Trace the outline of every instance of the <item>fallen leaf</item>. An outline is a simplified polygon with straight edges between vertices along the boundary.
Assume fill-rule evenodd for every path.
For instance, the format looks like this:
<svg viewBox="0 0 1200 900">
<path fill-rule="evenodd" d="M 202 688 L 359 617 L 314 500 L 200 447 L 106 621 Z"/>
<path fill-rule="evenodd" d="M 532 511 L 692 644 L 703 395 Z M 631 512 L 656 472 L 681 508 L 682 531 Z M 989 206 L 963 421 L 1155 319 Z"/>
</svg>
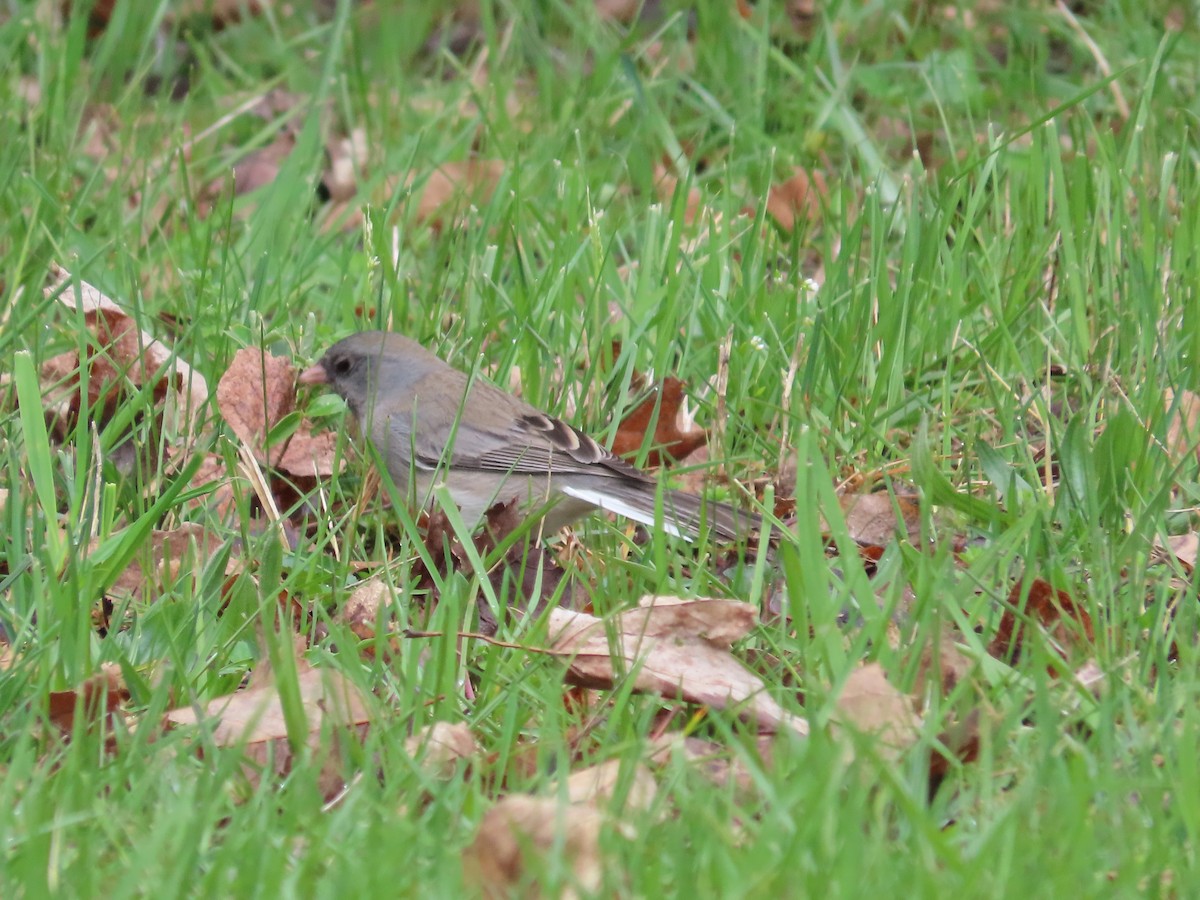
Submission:
<svg viewBox="0 0 1200 900">
<path fill-rule="evenodd" d="M 668 376 L 658 388 L 656 394 L 647 398 L 622 420 L 617 429 L 611 449 L 616 455 L 627 456 L 635 454 L 647 445 L 647 436 L 651 435 L 647 464 L 652 467 L 662 465 L 666 458 L 679 459 L 687 456 L 707 441 L 707 435 L 704 430 L 691 427 L 683 418 L 682 408 L 684 397 L 683 381 Z"/>
<path fill-rule="evenodd" d="M 1166 444 L 1173 460 L 1177 461 L 1200 454 L 1200 394 L 1187 390 L 1175 391 L 1167 388 L 1164 392 L 1164 403 L 1169 419 Z"/>
<path fill-rule="evenodd" d="M 89 727 L 97 722 L 101 717 L 115 713 L 130 697 L 119 665 L 112 663 L 104 663 L 99 672 L 88 678 L 76 688 L 70 690 L 50 692 L 48 698 L 48 711 L 50 723 L 58 728 L 66 736 L 74 730 L 77 715 L 81 714 Z"/>
<path fill-rule="evenodd" d="M 147 601 L 151 600 L 175 583 L 182 570 L 190 573 L 218 551 L 224 541 L 200 525 L 189 523 L 168 531 L 154 530 L 141 545 L 138 552 L 108 590 L 108 594 Z M 96 538 L 89 547 L 89 552 L 94 552 L 102 542 Z M 237 562 L 231 559 L 230 566 L 236 568 Z M 186 562 L 187 569 L 181 569 Z"/>
<path fill-rule="evenodd" d="M 911 543 L 918 544 L 920 539 L 920 510 L 915 498 L 904 496 L 893 497 L 887 492 L 874 492 L 865 494 L 843 494 L 838 498 L 850 536 L 858 544 L 871 547 L 885 547 L 903 534 Z M 901 518 L 897 517 L 898 510 Z"/>
<path fill-rule="evenodd" d="M 469 727 L 463 723 L 435 722 L 404 742 L 407 754 L 419 761 L 425 771 L 435 778 L 443 779 L 452 776 L 459 768 L 460 764 L 474 760 L 479 754 L 479 748 Z"/>
<path fill-rule="evenodd" d="M 921 720 L 913 708 L 912 701 L 888 682 L 881 666 L 875 662 L 855 670 L 851 673 L 838 697 L 836 711 L 832 719 L 841 726 L 853 728 L 857 732 L 874 736 L 878 741 L 880 755 L 886 759 L 896 759 L 902 751 L 912 745 L 919 735 Z"/>
<path fill-rule="evenodd" d="M 598 17 L 602 20 L 613 21 L 625 25 L 629 25 L 636 21 L 642 13 L 644 7 L 652 7 L 661 6 L 661 0 L 617 0 L 594 0 L 594 4 Z"/>
<path fill-rule="evenodd" d="M 988 647 L 988 653 L 997 658 L 1015 662 L 1020 658 L 1026 638 L 1025 625 L 1031 622 L 1039 625 L 1057 653 L 1065 659 L 1070 648 L 1076 647 L 1085 641 L 1089 645 L 1095 640 L 1092 620 L 1086 609 L 1076 603 L 1066 591 L 1053 589 L 1044 579 L 1037 578 L 1030 584 L 1026 601 L 1022 605 L 1023 585 L 1019 580 L 1011 589 L 996 633 Z M 1057 668 L 1050 664 L 1046 669 L 1052 675 L 1056 674 Z"/>
<path fill-rule="evenodd" d="M 748 764 L 744 753 L 735 751 L 727 744 L 694 737 L 684 737 L 678 734 L 666 734 L 652 742 L 649 758 L 656 765 L 666 765 L 674 758 L 680 757 L 712 783 L 721 788 L 733 788 L 741 801 L 750 802 L 755 796 L 760 782 Z M 765 766 L 770 766 L 775 735 L 760 735 L 757 739 L 757 748 L 759 757 Z"/>
<path fill-rule="evenodd" d="M 654 187 L 661 202 L 668 207 L 674 202 L 675 195 L 680 188 L 680 180 L 668 167 L 660 163 L 655 167 L 654 176 Z M 705 209 L 703 195 L 695 186 L 689 186 L 684 203 L 683 221 L 686 226 L 693 226 L 700 219 Z M 718 214 L 714 214 L 714 218 L 719 218 Z"/>
<path fill-rule="evenodd" d="M 954 766 L 977 761 L 981 749 L 980 714 L 977 708 L 960 720 L 953 722 L 938 735 L 937 742 L 930 756 L 930 792 L 932 796 Z"/>
<path fill-rule="evenodd" d="M 504 163 L 499 160 L 472 160 L 444 163 L 424 178 L 415 172 L 408 175 L 404 183 L 411 189 L 416 200 L 415 213 L 417 221 L 427 223 L 439 231 L 446 223 L 448 213 L 459 214 L 466 205 L 478 205 L 486 203 L 490 199 L 504 172 Z"/>
<path fill-rule="evenodd" d="M 1200 533 L 1193 531 L 1182 534 L 1169 536 L 1165 543 L 1156 538 L 1155 543 L 1156 547 L 1167 552 L 1181 563 L 1185 570 L 1190 573 L 1194 570 L 1198 554 L 1200 550 Z"/>
<path fill-rule="evenodd" d="M 371 578 L 358 584 L 344 603 L 338 613 L 338 619 L 350 628 L 357 637 L 365 641 L 371 641 L 376 637 L 376 625 L 380 620 L 381 613 L 392 598 L 392 591 L 382 578 Z M 385 614 L 384 621 L 388 621 Z"/>
<path fill-rule="evenodd" d="M 357 193 L 359 185 L 366 170 L 368 161 L 368 145 L 366 130 L 360 126 L 354 128 L 349 135 L 340 135 L 330 140 L 327 145 L 326 152 L 328 163 L 322 182 L 331 202 L 342 203 L 351 200 Z"/>
<path fill-rule="evenodd" d="M 573 877 L 571 886 L 553 895 L 564 898 L 594 895 L 600 888 L 603 875 L 599 839 L 605 816 L 588 804 L 563 803 L 558 800 L 515 794 L 501 799 L 485 813 L 473 842 L 463 853 L 464 879 L 474 892 L 488 898 L 502 898 L 517 896 L 534 898 L 544 896 L 537 882 L 536 861 L 552 854 L 566 862 Z"/>
<path fill-rule="evenodd" d="M 295 405 L 297 372 L 289 360 L 251 347 L 239 349 L 217 385 L 216 396 L 219 410 L 235 435 L 250 448 L 256 458 L 263 462 L 273 462 L 270 457 L 280 455 L 279 448 L 269 455 L 266 441 L 268 433 L 284 416 L 293 411 Z"/>
<path fill-rule="evenodd" d="M 638 762 L 630 776 L 624 778 L 623 773 L 629 767 L 619 759 L 614 759 L 573 773 L 567 778 L 567 794 L 571 804 L 588 803 L 601 808 L 609 807 L 618 797 L 623 799 L 623 812 L 644 811 L 651 809 L 657 793 L 657 783 L 649 768 Z M 627 788 L 622 793 L 621 788 L 627 784 Z"/>
<path fill-rule="evenodd" d="M 234 193 L 239 196 L 246 195 L 273 183 L 276 179 L 282 167 L 295 148 L 297 138 L 292 132 L 285 130 L 279 134 L 268 144 L 250 152 L 233 165 L 233 185 Z"/>
<path fill-rule="evenodd" d="M 810 172 L 801 168 L 796 168 L 793 175 L 785 181 L 772 185 L 768 192 L 766 204 L 767 212 L 776 222 L 783 231 L 789 233 L 795 230 L 798 224 L 819 224 L 823 201 L 828 197 L 828 191 L 824 175 L 820 172 Z"/>
<path fill-rule="evenodd" d="M 297 372 L 289 360 L 255 348 L 241 348 L 236 354 L 218 384 L 216 394 L 218 408 L 233 432 L 250 450 L 259 462 L 297 477 L 329 478 L 334 472 L 334 454 L 337 436 L 331 432 L 313 433 L 308 422 L 302 422 L 288 439 L 270 447 L 266 446 L 267 437 L 280 421 L 295 410 Z"/>
<path fill-rule="evenodd" d="M 116 393 L 126 378 L 137 389 L 151 384 L 155 402 L 167 401 L 163 415 L 174 419 L 175 430 L 184 433 L 194 430 L 208 400 L 208 390 L 206 380 L 163 343 L 138 327 L 134 319 L 117 304 L 89 283 L 80 281 L 77 289 L 70 272 L 52 263 L 50 283 L 45 289 L 46 298 L 56 297 L 62 305 L 82 312 L 86 323 L 94 338 L 98 352 L 89 356 L 89 402 L 94 408 L 112 413 L 116 407 Z M 58 368 L 66 368 L 67 361 L 57 360 Z"/>
<path fill-rule="evenodd" d="M 959 648 L 962 637 L 956 630 L 949 630 L 942 633 L 936 648 L 928 642 L 922 646 L 917 675 L 913 690 L 914 696 L 923 697 L 935 693 L 939 696 L 946 697 L 961 683 L 967 680 L 978 668 L 977 663 L 962 652 Z M 937 679 L 935 686 L 933 678 Z"/>
<path fill-rule="evenodd" d="M 335 462 L 337 445 L 337 434 L 328 431 L 318 432 L 311 431 L 311 424 L 305 420 L 282 446 L 274 465 L 276 469 L 298 478 L 310 478 L 317 479 L 330 477 L 336 470 Z"/>
<path fill-rule="evenodd" d="M 264 771 L 268 769 L 278 776 L 287 775 L 295 759 L 289 741 L 282 703 L 275 684 L 269 683 L 210 701 L 200 712 L 194 707 L 181 707 L 167 713 L 165 719 L 168 727 L 202 726 L 211 730 L 212 741 L 220 748 L 241 748 L 248 764 L 243 773 L 252 786 L 257 786 Z M 369 714 L 360 692 L 346 677 L 331 669 L 310 667 L 302 664 L 298 675 L 300 699 L 307 719 L 308 746 L 320 752 L 322 734 L 331 733 L 334 738 L 319 779 L 322 794 L 327 798 L 334 796 L 344 785 L 344 769 L 339 748 L 338 730 L 351 730 L 361 739 L 369 724 Z"/>
<path fill-rule="evenodd" d="M 721 709 L 731 709 L 768 732 L 787 727 L 804 736 L 809 729 L 805 720 L 786 711 L 767 694 L 764 683 L 730 653 L 730 644 L 750 631 L 758 619 L 754 606 L 729 600 L 646 597 L 636 608 L 604 620 L 586 614 L 559 609 L 549 611 L 549 627 L 555 653 L 569 656 L 568 681 L 581 687 L 610 688 L 625 674 L 632 674 L 635 690 Z"/>
<path fill-rule="evenodd" d="M 205 453 L 200 466 L 189 482 L 192 488 L 199 488 L 211 485 L 216 485 L 209 494 L 190 499 L 185 505 L 192 510 L 210 507 L 219 520 L 227 520 L 233 508 L 235 496 L 223 458 L 213 453 Z M 174 448 L 168 448 L 168 457 L 173 467 L 179 468 L 186 462 L 190 454 Z"/>
<path fill-rule="evenodd" d="M 490 200 L 505 170 L 502 160 L 475 160 L 445 163 L 425 176 L 414 171 L 404 177 L 396 176 L 385 178 L 375 194 L 375 203 L 381 208 L 390 208 L 398 192 L 406 189 L 411 195 L 410 203 L 397 205 L 400 211 L 411 210 L 416 222 L 426 224 L 435 232 L 463 223 L 465 214 L 470 207 L 485 204 Z M 344 232 L 359 231 L 365 218 L 363 208 L 353 206 L 356 195 L 329 203 L 322 218 L 322 229 L 337 228 Z"/>
</svg>

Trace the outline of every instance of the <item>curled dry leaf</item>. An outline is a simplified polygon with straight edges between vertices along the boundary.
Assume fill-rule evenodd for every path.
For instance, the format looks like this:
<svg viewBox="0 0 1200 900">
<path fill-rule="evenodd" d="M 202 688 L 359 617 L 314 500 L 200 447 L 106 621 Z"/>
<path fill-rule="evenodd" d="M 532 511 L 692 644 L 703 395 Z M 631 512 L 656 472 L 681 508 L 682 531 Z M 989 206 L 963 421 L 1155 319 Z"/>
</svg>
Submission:
<svg viewBox="0 0 1200 900">
<path fill-rule="evenodd" d="M 296 135 L 286 130 L 276 136 L 270 143 L 251 152 L 234 164 L 233 171 L 233 187 L 235 195 L 242 196 L 253 192 L 274 182 L 284 164 L 294 150 L 296 143 Z"/>
<path fill-rule="evenodd" d="M 757 781 L 743 754 L 734 751 L 729 745 L 694 737 L 686 737 L 676 734 L 666 734 L 653 741 L 649 759 L 654 765 L 665 766 L 673 759 L 681 759 L 715 785 L 722 788 L 732 787 L 740 798 L 747 802 L 756 795 Z M 770 766 L 775 735 L 760 735 L 757 739 L 757 748 L 759 756 L 765 766 Z"/>
<path fill-rule="evenodd" d="M 944 697 L 949 695 L 958 685 L 972 676 L 978 669 L 978 664 L 959 649 L 962 637 L 958 630 L 950 630 L 941 634 L 936 649 L 932 643 L 926 643 L 922 646 L 914 692 L 917 697 L 936 695 Z"/>
<path fill-rule="evenodd" d="M 211 701 L 201 710 L 191 707 L 178 708 L 166 714 L 165 723 L 169 728 L 200 725 L 211 729 L 212 739 L 218 747 L 241 747 L 248 762 L 245 774 L 251 785 L 258 785 L 264 767 L 271 766 L 275 775 L 285 775 L 292 769 L 293 759 L 282 703 L 275 684 L 266 684 Z M 334 739 L 320 777 L 322 794 L 327 798 L 334 796 L 344 784 L 344 770 L 338 743 L 350 731 L 361 737 L 368 727 L 369 717 L 365 703 L 357 688 L 339 672 L 301 665 L 299 676 L 300 698 L 307 721 L 309 746 L 320 751 L 322 735 L 330 734 Z"/>
<path fill-rule="evenodd" d="M 174 530 L 152 531 L 139 554 L 135 556 L 109 589 L 109 594 L 146 600 L 150 600 L 177 580 L 181 572 L 191 572 L 220 549 L 223 541 L 200 525 L 188 523 Z M 98 538 L 90 544 L 89 552 L 94 552 L 101 543 Z M 236 569 L 237 562 L 231 558 L 226 573 Z"/>
<path fill-rule="evenodd" d="M 392 595 L 388 586 L 382 578 L 372 578 L 359 583 L 346 600 L 337 616 L 360 639 L 366 641 L 372 640 L 376 635 L 376 630 L 381 614 Z"/>
<path fill-rule="evenodd" d="M 478 746 L 469 727 L 463 723 L 436 722 L 405 741 L 405 750 L 412 757 L 419 759 L 425 771 L 435 778 L 446 778 L 454 774 L 461 763 L 473 761 L 479 754 Z"/>
<path fill-rule="evenodd" d="M 63 305 L 81 312 L 100 352 L 92 354 L 87 363 L 90 367 L 90 389 L 96 392 L 96 398 L 88 397 L 94 408 L 104 408 L 110 403 L 109 416 L 115 409 L 116 390 L 126 377 L 136 387 L 152 386 L 155 402 L 165 402 L 167 417 L 175 419 L 175 429 L 180 432 L 193 431 L 209 397 L 206 380 L 160 341 L 139 328 L 133 318 L 113 301 L 87 282 L 80 282 L 77 289 L 70 273 L 59 265 L 52 264 L 50 284 L 45 289 L 46 298 L 56 296 Z M 79 361 L 69 367 L 69 360 L 54 358 L 56 371 L 78 369 Z"/>
<path fill-rule="evenodd" d="M 1195 569 L 1197 557 L 1200 552 L 1200 533 L 1192 531 L 1182 534 L 1169 536 L 1165 543 L 1156 538 L 1155 543 L 1156 548 L 1164 550 L 1179 562 L 1189 574 Z"/>
<path fill-rule="evenodd" d="M 661 202 L 667 207 L 671 204 L 680 186 L 679 178 L 666 166 L 660 163 L 655 166 L 654 177 L 654 183 L 656 192 Z M 683 217 L 684 224 L 688 226 L 694 226 L 705 210 L 704 197 L 697 187 L 690 186 L 685 201 Z M 719 219 L 719 213 L 712 212 L 712 218 Z"/>
<path fill-rule="evenodd" d="M 369 159 L 367 134 L 365 129 L 359 126 L 352 129 L 349 135 L 334 137 L 327 142 L 326 151 L 328 166 L 322 181 L 330 200 L 335 203 L 341 203 L 349 201 L 356 195 L 361 176 L 366 170 Z"/>
<path fill-rule="evenodd" d="M 1050 640 L 1052 646 L 1059 656 L 1066 658 L 1070 650 L 1082 646 L 1088 650 L 1094 639 L 1094 630 L 1090 614 L 1064 590 L 1056 590 L 1045 580 L 1037 578 L 1030 584 L 1027 599 L 1022 603 L 1023 590 L 1021 580 L 1014 584 L 1008 597 L 996 634 L 988 647 L 988 653 L 997 658 L 1015 661 L 1019 659 L 1027 637 L 1026 630 L 1030 623 L 1040 626 L 1042 634 Z M 1052 676 L 1058 672 L 1056 666 L 1048 665 L 1047 670 Z"/>
<path fill-rule="evenodd" d="M 808 224 L 813 225 L 820 223 L 822 203 L 828 195 L 827 185 L 823 174 L 818 171 L 810 172 L 801 168 L 796 168 L 793 175 L 785 181 L 772 185 L 768 193 L 766 204 L 767 212 L 784 232 L 792 232 L 800 225 Z"/>
<path fill-rule="evenodd" d="M 463 854 L 464 875 L 469 885 L 487 897 L 509 897 L 516 888 L 522 896 L 541 896 L 536 868 L 530 864 L 549 853 L 563 853 L 574 877 L 573 887 L 555 896 L 576 896 L 575 888 L 587 895 L 598 891 L 602 876 L 599 841 L 600 832 L 607 819 L 601 808 L 617 818 L 609 821 L 621 831 L 622 817 L 647 811 L 653 805 L 658 785 L 647 767 L 639 763 L 624 779 L 620 760 L 612 760 L 569 775 L 566 785 L 567 804 L 558 799 L 515 794 L 501 800 L 486 813 L 475 839 Z M 612 808 L 619 795 L 624 800 L 620 810 Z"/>
<path fill-rule="evenodd" d="M 259 462 L 298 477 L 327 477 L 333 474 L 336 437 L 332 432 L 314 434 L 306 423 L 301 425 L 287 441 L 272 447 L 266 445 L 268 433 L 295 409 L 297 372 L 289 360 L 252 348 L 243 348 L 236 353 L 229 367 L 218 383 L 216 394 L 218 408 L 233 432 L 250 450 Z"/>
<path fill-rule="evenodd" d="M 101 716 L 113 714 L 130 698 L 120 667 L 114 663 L 104 663 L 99 672 L 88 678 L 76 688 L 71 690 L 50 692 L 48 698 L 48 710 L 50 722 L 64 734 L 69 734 L 74 728 L 77 714 L 81 714 L 89 726 L 95 724 Z"/>
<path fill-rule="evenodd" d="M 501 799 L 484 816 L 473 843 L 463 852 L 464 879 L 473 891 L 487 898 L 542 897 L 533 862 L 550 853 L 560 854 L 570 867 L 574 885 L 553 895 L 564 898 L 593 895 L 599 890 L 603 876 L 599 839 L 605 816 L 589 804 L 569 804 L 553 799 L 516 794 Z"/>
<path fill-rule="evenodd" d="M 919 735 L 921 719 L 914 710 L 911 699 L 899 691 L 888 682 L 881 666 L 872 663 L 855 670 L 849 677 L 838 698 L 834 720 L 840 725 L 850 727 L 859 732 L 875 736 L 879 741 L 879 755 L 886 759 L 895 759 L 904 750 L 913 744 Z"/>
<path fill-rule="evenodd" d="M 646 597 L 636 609 L 623 612 L 607 621 L 582 613 L 556 609 L 548 613 L 554 652 L 570 656 L 567 680 L 582 687 L 609 688 L 626 673 L 632 673 L 636 690 L 722 709 L 731 708 L 766 732 L 787 728 L 806 736 L 808 722 L 787 712 L 767 694 L 763 681 L 743 666 L 730 652 L 731 643 L 748 633 L 758 619 L 752 605 L 728 600 Z M 616 633 L 610 644 L 609 629 Z"/>
<path fill-rule="evenodd" d="M 647 436 L 652 435 L 649 444 L 651 448 L 646 463 L 652 467 L 662 465 L 666 459 L 682 459 L 707 442 L 707 433 L 702 429 L 693 428 L 686 420 L 683 409 L 684 383 L 678 379 L 668 376 L 654 393 L 641 403 L 623 419 L 617 429 L 611 449 L 616 455 L 627 456 L 637 453 L 647 442 Z"/>
<path fill-rule="evenodd" d="M 1164 403 L 1169 419 L 1166 444 L 1173 460 L 1179 461 L 1188 457 L 1200 455 L 1200 394 L 1187 390 L 1174 391 L 1168 388 L 1164 393 Z"/>
<path fill-rule="evenodd" d="M 898 496 L 894 498 L 887 492 L 876 492 L 864 494 L 844 494 L 838 497 L 850 537 L 862 546 L 885 547 L 903 533 L 911 543 L 920 543 L 920 511 L 916 498 L 907 496 Z"/>
<path fill-rule="evenodd" d="M 416 216 L 419 221 L 428 223 L 437 230 L 444 226 L 446 214 L 468 204 L 475 205 L 485 203 L 490 199 L 504 172 L 504 164 L 499 160 L 472 160 L 444 163 L 432 172 L 427 179 L 422 179 L 418 173 L 410 173 L 405 182 L 416 196 Z"/>
<path fill-rule="evenodd" d="M 625 812 L 645 811 L 651 808 L 657 793 L 657 783 L 649 769 L 641 763 L 637 764 L 627 780 L 623 780 L 621 760 L 615 759 L 572 773 L 567 780 L 567 795 L 572 804 L 587 803 L 603 808 L 609 807 L 619 797 L 623 798 L 623 808 Z M 627 788 L 622 795 L 622 787 L 627 784 Z"/>
</svg>

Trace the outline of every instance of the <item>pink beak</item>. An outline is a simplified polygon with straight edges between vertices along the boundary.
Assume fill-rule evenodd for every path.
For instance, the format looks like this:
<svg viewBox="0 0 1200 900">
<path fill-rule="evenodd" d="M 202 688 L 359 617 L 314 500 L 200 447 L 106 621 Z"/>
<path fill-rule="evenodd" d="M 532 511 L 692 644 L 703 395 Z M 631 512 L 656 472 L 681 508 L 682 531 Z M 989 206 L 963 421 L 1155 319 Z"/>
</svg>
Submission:
<svg viewBox="0 0 1200 900">
<path fill-rule="evenodd" d="M 300 385 L 307 386 L 326 384 L 328 383 L 328 376 L 324 367 L 319 363 L 313 365 L 306 369 L 299 375 L 298 382 Z"/>
</svg>

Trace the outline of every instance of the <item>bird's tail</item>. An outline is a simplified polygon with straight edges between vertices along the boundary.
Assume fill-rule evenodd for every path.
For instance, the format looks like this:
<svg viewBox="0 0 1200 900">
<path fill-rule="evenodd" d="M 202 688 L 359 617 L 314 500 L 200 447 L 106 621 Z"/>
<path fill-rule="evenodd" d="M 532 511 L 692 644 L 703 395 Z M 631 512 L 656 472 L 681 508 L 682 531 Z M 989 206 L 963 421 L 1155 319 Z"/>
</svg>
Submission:
<svg viewBox="0 0 1200 900">
<path fill-rule="evenodd" d="M 729 504 L 682 491 L 663 491 L 663 519 L 670 517 L 686 532 L 679 536 L 694 540 L 706 529 L 714 537 L 723 541 L 745 540 L 753 534 L 761 532 L 763 525 L 762 517 L 751 511 L 737 508 Z"/>
<path fill-rule="evenodd" d="M 601 487 L 571 485 L 563 489 L 563 493 L 609 512 L 626 517 L 652 528 L 661 527 L 670 534 L 693 541 L 706 531 L 719 540 L 734 541 L 747 538 L 762 529 L 763 519 L 755 513 L 738 509 L 726 503 L 710 500 L 684 491 L 666 490 L 662 492 L 661 512 L 657 509 L 656 494 L 647 490 L 644 483 L 624 484 L 614 479 Z"/>
</svg>

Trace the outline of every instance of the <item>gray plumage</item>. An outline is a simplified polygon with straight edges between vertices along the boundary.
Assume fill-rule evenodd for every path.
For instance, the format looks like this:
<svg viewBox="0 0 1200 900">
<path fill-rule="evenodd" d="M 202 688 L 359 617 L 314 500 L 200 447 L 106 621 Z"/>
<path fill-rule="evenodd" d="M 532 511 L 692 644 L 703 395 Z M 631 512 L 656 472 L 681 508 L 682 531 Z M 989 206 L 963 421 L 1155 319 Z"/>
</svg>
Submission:
<svg viewBox="0 0 1200 900">
<path fill-rule="evenodd" d="M 422 504 L 429 503 L 433 486 L 444 482 L 468 525 L 475 526 L 493 504 L 518 498 L 530 511 L 544 508 L 545 528 L 551 532 L 598 507 L 653 527 L 658 489 L 657 480 L 616 456 L 586 434 L 486 382 L 455 369 L 417 343 L 398 334 L 374 331 L 355 334 L 337 343 L 299 379 L 306 384 L 328 383 L 346 402 L 363 430 L 378 449 L 394 481 Z M 671 533 L 694 539 L 705 525 L 720 539 L 734 540 L 762 527 L 759 516 L 684 492 L 663 489 L 661 526 Z"/>
</svg>

